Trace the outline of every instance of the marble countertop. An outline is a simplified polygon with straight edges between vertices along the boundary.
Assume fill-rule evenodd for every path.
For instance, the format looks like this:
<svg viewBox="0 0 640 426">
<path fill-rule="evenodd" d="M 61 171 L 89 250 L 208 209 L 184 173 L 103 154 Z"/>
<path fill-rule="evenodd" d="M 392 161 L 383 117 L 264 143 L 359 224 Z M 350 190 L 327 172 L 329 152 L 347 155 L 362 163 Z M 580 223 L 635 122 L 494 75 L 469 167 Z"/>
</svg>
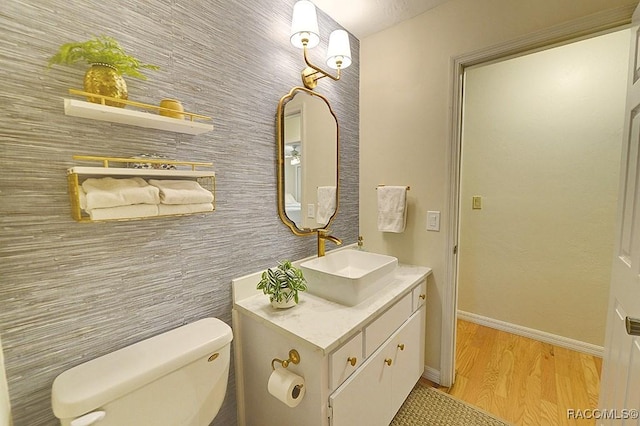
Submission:
<svg viewBox="0 0 640 426">
<path fill-rule="evenodd" d="M 357 305 L 351 307 L 332 302 L 305 292 L 300 294 L 300 301 L 298 305 L 289 309 L 276 309 L 272 307 L 267 296 L 261 293 L 257 293 L 235 301 L 234 308 L 239 312 L 257 320 L 281 333 L 288 334 L 294 337 L 314 346 L 325 354 L 329 353 L 345 342 L 369 321 L 384 311 L 403 296 L 418 283 L 431 273 L 431 269 L 427 267 L 406 265 L 400 264 L 388 278 L 390 283 L 377 293 Z"/>
</svg>

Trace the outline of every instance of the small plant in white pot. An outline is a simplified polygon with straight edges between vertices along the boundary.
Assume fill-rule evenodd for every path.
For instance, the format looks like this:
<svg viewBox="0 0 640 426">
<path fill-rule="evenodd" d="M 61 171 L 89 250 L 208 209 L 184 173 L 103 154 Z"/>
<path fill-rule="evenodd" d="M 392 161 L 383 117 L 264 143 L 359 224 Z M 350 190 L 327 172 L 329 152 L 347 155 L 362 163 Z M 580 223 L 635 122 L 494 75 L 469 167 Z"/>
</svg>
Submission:
<svg viewBox="0 0 640 426">
<path fill-rule="evenodd" d="M 288 308 L 296 305 L 299 301 L 298 292 L 307 291 L 306 281 L 301 270 L 293 266 L 291 261 L 285 260 L 279 262 L 277 268 L 272 268 L 268 269 L 262 273 L 261 280 L 257 285 L 257 289 L 262 290 L 264 294 L 269 296 L 272 306 L 279 308 Z"/>
</svg>

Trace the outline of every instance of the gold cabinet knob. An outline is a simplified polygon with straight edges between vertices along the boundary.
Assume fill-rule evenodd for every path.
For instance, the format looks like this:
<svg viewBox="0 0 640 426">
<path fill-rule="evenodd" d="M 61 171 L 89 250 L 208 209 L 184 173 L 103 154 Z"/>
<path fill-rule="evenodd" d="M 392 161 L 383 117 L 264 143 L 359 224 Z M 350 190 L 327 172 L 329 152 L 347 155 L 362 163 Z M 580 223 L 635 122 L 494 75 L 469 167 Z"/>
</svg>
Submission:
<svg viewBox="0 0 640 426">
<path fill-rule="evenodd" d="M 402 351 L 404 350 L 405 346 L 404 344 L 398 344 L 397 347 Z"/>
<path fill-rule="evenodd" d="M 426 298 L 426 294 L 421 294 L 419 295 L 420 299 L 421 299 L 425 300 Z"/>
<path fill-rule="evenodd" d="M 357 358 L 355 357 L 349 357 L 348 356 L 347 361 L 351 366 L 355 366 L 357 362 Z"/>
<path fill-rule="evenodd" d="M 392 364 L 392 360 L 391 358 L 387 358 L 383 361 L 389 366 L 393 365 Z"/>
</svg>

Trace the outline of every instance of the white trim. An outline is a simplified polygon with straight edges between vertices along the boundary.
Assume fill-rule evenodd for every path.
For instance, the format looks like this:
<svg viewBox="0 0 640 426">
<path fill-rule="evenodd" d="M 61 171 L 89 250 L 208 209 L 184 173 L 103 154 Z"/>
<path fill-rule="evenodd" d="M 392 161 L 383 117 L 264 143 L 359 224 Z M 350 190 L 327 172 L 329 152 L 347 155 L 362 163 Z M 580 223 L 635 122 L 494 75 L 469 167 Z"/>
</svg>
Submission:
<svg viewBox="0 0 640 426">
<path fill-rule="evenodd" d="M 588 354 L 600 357 L 604 356 L 604 347 L 554 334 L 499 320 L 464 311 L 458 310 L 458 318 L 466 321 L 513 334 L 529 338 L 553 345 Z"/>
<path fill-rule="evenodd" d="M 246 406 L 244 396 L 245 392 L 244 379 L 243 354 L 243 349 L 240 343 L 241 327 L 240 321 L 240 316 L 236 310 L 232 308 L 232 321 L 234 337 L 233 342 L 233 346 L 235 374 L 234 374 L 236 389 L 237 421 L 237 426 L 246 426 Z"/>
<path fill-rule="evenodd" d="M 449 216 L 445 231 L 448 236 L 445 247 L 445 282 L 448 286 L 443 293 L 443 305 L 441 321 L 440 376 L 440 385 L 447 387 L 453 386 L 455 379 L 455 362 L 457 295 L 457 283 L 458 261 L 457 251 L 459 218 L 459 206 L 460 148 L 461 144 L 456 141 L 461 140 L 462 104 L 462 81 L 464 68 L 455 58 L 451 65 L 451 73 L 453 77 L 452 88 L 453 93 L 450 123 L 451 142 L 447 147 L 447 154 L 450 159 L 448 163 L 448 179 L 447 186 L 449 190 L 448 208 Z"/>
<path fill-rule="evenodd" d="M 12 419 L 10 397 L 6 377 L 4 357 L 1 339 L 0 340 L 0 426 L 13 426 Z"/>
<path fill-rule="evenodd" d="M 447 234 L 445 265 L 445 279 L 446 287 L 443 292 L 441 333 L 440 372 L 442 380 L 447 386 L 451 386 L 455 377 L 455 349 L 457 298 L 458 287 L 457 282 L 457 255 L 452 252 L 458 241 L 458 231 L 459 213 L 458 208 L 459 194 L 460 124 L 462 117 L 462 101 L 461 97 L 463 72 L 465 67 L 497 60 L 553 46 L 617 29 L 630 23 L 636 5 L 628 5 L 615 8 L 578 19 L 531 34 L 506 43 L 451 58 L 450 79 L 449 83 L 451 96 L 449 145 L 447 149 L 448 161 L 448 174 L 446 186 L 449 190 L 448 198 L 449 221 L 445 230 Z"/>
<path fill-rule="evenodd" d="M 424 371 L 422 375 L 422 377 L 434 383 L 441 384 L 440 381 L 440 371 L 436 369 L 426 365 L 424 367 Z"/>
</svg>

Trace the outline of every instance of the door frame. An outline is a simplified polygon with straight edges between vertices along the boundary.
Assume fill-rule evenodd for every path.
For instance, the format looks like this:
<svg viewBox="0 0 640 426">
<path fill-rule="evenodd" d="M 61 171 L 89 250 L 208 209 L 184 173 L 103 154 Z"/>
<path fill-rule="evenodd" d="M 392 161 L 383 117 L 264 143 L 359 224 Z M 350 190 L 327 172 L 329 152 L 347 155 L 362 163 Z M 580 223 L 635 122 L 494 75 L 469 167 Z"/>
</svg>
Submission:
<svg viewBox="0 0 640 426">
<path fill-rule="evenodd" d="M 449 223 L 447 234 L 445 269 L 447 287 L 443 296 L 442 325 L 440 361 L 440 379 L 438 383 L 442 386 L 449 387 L 453 385 L 455 380 L 455 361 L 458 285 L 458 263 L 457 248 L 459 241 L 460 199 L 460 171 L 462 136 L 464 72 L 467 67 L 504 60 L 597 36 L 629 27 L 632 15 L 636 5 L 628 5 L 597 13 L 521 37 L 511 41 L 451 58 L 450 67 L 450 91 L 451 95 L 450 140 L 448 147 L 448 201 Z"/>
</svg>

